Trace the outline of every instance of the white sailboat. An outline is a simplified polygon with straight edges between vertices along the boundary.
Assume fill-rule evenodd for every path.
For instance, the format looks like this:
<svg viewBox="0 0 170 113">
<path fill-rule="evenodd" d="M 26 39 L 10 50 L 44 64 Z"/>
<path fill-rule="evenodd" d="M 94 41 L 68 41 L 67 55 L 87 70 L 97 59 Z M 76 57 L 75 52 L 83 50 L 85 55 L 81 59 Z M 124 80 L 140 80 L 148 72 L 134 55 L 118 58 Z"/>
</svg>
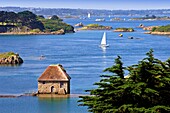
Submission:
<svg viewBox="0 0 170 113">
<path fill-rule="evenodd" d="M 88 18 L 90 19 L 91 18 L 91 14 L 89 12 L 88 14 Z"/>
<path fill-rule="evenodd" d="M 104 32 L 101 42 L 100 48 L 101 47 L 109 47 L 109 44 L 106 43 L 106 32 Z"/>
</svg>

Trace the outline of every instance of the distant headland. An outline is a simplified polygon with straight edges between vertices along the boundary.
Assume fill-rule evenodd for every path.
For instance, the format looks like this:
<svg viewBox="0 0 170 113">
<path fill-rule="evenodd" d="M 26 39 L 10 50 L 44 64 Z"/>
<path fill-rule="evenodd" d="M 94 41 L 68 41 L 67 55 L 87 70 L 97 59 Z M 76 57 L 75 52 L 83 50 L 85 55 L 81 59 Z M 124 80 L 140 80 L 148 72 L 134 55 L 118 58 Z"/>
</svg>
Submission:
<svg viewBox="0 0 170 113">
<path fill-rule="evenodd" d="M 62 19 L 61 19 L 56 15 L 54 15 L 48 18 L 46 18 L 42 15 L 37 15 L 29 11 L 17 12 L 19 13 L 12 12 L 0 11 L 0 33 L 3 34 L 22 34 L 26 35 L 31 34 L 55 34 L 59 35 L 67 33 L 73 33 L 74 31 L 74 27 L 68 24 L 64 23 Z"/>
<path fill-rule="evenodd" d="M 87 17 L 87 15 L 89 12 L 93 14 L 93 16 L 106 16 L 110 15 L 111 17 L 114 16 L 122 16 L 120 15 L 129 16 L 133 16 L 134 14 L 135 18 L 137 16 L 144 16 L 149 14 L 147 13 L 154 15 L 163 15 L 163 16 L 167 15 L 167 17 L 170 13 L 170 9 L 153 9 L 147 10 L 149 9 L 144 10 L 108 10 L 102 9 L 104 10 L 98 9 L 78 9 L 62 8 L 42 8 L 26 7 L 19 7 L 11 6 L 9 7 L 0 7 L 0 11 L 6 11 L 21 12 L 27 10 L 27 11 L 31 11 L 36 14 L 39 15 L 49 16 L 50 15 L 57 15 L 63 18 L 69 18 L 67 17 L 72 18 L 83 17 Z M 133 9 L 133 7 L 131 8 Z"/>
</svg>

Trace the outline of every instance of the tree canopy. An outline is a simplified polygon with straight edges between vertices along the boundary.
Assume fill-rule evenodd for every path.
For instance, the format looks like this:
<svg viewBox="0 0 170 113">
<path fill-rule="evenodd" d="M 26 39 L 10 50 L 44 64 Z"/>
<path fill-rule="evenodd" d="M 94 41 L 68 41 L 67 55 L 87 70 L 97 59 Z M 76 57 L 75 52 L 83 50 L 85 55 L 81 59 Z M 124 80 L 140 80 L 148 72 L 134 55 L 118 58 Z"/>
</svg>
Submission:
<svg viewBox="0 0 170 113">
<path fill-rule="evenodd" d="M 170 32 L 170 23 L 169 25 L 157 27 L 154 27 L 152 30 L 152 32 Z"/>
<path fill-rule="evenodd" d="M 151 49 L 150 51 L 146 53 L 147 57 L 140 61 L 139 62 L 138 64 L 127 67 L 123 67 L 123 64 L 121 60 L 121 57 L 119 56 L 115 59 L 115 63 L 113 66 L 106 69 L 104 71 L 112 73 L 114 75 L 101 75 L 102 79 L 98 82 L 93 85 L 95 85 L 99 86 L 95 89 L 89 90 L 90 94 L 89 96 L 80 96 L 81 99 L 79 101 L 81 106 L 88 106 L 89 111 L 96 113 L 169 113 L 170 111 L 170 59 L 164 62 L 160 60 L 155 58 L 153 54 L 153 50 Z M 127 77 L 123 77 L 125 76 L 125 70 L 129 72 Z"/>
<path fill-rule="evenodd" d="M 12 12 L 0 11 L 0 24 L 2 29 L 2 27 L 4 28 L 3 32 L 7 30 L 11 31 L 13 30 L 15 33 L 15 30 L 17 31 L 19 28 L 19 31 L 25 31 L 23 32 L 32 31 L 38 31 L 47 32 L 51 32 L 63 29 L 65 33 L 70 32 L 74 32 L 74 27 L 68 24 L 64 23 L 62 19 L 60 19 L 57 15 L 53 15 L 51 19 L 45 19 L 43 15 L 41 15 L 37 16 L 37 15 L 29 11 L 25 11 L 19 12 L 18 13 Z M 17 28 L 15 29 L 11 29 L 12 28 Z M 3 30 L 0 30 L 1 33 L 2 31 Z"/>
</svg>

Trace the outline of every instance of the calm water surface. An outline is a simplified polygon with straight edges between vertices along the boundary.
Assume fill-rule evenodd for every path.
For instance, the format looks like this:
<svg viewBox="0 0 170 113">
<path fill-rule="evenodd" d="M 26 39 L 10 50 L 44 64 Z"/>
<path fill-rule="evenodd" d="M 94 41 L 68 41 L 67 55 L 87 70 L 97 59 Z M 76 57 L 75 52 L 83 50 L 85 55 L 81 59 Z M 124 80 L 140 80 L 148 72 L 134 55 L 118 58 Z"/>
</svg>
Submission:
<svg viewBox="0 0 170 113">
<path fill-rule="evenodd" d="M 94 88 L 93 83 L 100 80 L 99 76 L 104 73 L 101 71 L 112 65 L 117 55 L 121 55 L 125 66 L 136 64 L 137 62 L 145 57 L 145 53 L 149 51 L 151 47 L 154 49 L 154 53 L 156 58 L 163 60 L 167 60 L 170 56 L 169 46 L 170 44 L 170 36 L 164 36 L 144 34 L 142 29 L 136 27 L 141 23 L 147 26 L 152 25 L 165 25 L 170 24 L 170 21 L 129 21 L 115 22 L 105 21 L 98 24 L 113 26 L 113 28 L 120 27 L 131 27 L 135 28 L 136 32 L 128 33 L 123 33 L 124 37 L 120 38 L 117 33 L 111 31 L 107 31 L 107 41 L 110 47 L 105 50 L 99 48 L 100 41 L 104 31 L 79 31 L 73 34 L 59 35 L 46 35 L 14 36 L 6 36 L 0 35 L 0 52 L 13 51 L 20 54 L 20 56 L 24 59 L 24 63 L 20 66 L 1 66 L 0 69 L 0 94 L 21 94 L 38 90 L 37 89 L 37 80 L 38 78 L 46 68 L 49 64 L 56 64 L 61 63 L 67 71 L 67 72 L 71 77 L 71 94 L 85 94 L 84 90 Z M 47 98 L 25 97 L 11 99 L 5 98 L 0 98 L 0 113 L 65 113 L 87 113 L 86 107 L 79 107 L 77 102 L 78 98 Z M 64 21 L 73 25 L 79 22 L 83 22 L 84 24 L 95 23 L 94 19 L 88 20 L 78 20 L 68 19 Z M 132 40 L 127 38 L 130 36 L 137 38 Z M 41 55 L 45 55 L 45 59 L 40 60 Z"/>
</svg>

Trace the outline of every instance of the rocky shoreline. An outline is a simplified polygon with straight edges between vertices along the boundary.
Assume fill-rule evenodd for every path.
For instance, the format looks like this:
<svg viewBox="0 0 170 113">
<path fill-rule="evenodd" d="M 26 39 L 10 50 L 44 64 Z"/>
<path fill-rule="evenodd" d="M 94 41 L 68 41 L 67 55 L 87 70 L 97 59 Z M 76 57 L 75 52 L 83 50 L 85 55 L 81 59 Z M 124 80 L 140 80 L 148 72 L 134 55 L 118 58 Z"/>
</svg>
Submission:
<svg viewBox="0 0 170 113">
<path fill-rule="evenodd" d="M 13 65 L 22 64 L 23 63 L 23 59 L 19 56 L 19 54 L 12 52 L 7 52 L 5 53 L 0 53 L 0 64 L 3 65 L 9 65 L 9 64 Z"/>
<path fill-rule="evenodd" d="M 121 30 L 112 30 L 115 32 L 133 32 L 135 31 L 131 31 Z"/>
<path fill-rule="evenodd" d="M 116 29 L 112 31 L 116 32 L 134 32 L 134 29 L 132 28 L 116 28 Z"/>
<path fill-rule="evenodd" d="M 90 27 L 92 28 L 88 27 L 90 28 L 86 27 L 79 28 L 76 30 L 111 30 L 113 28 L 109 26 L 104 26 L 106 27 L 98 27 L 94 28 Z"/>
<path fill-rule="evenodd" d="M 148 27 L 143 27 L 143 31 L 144 30 L 152 31 L 153 28 L 158 28 L 160 26 L 146 26 Z"/>
<path fill-rule="evenodd" d="M 79 30 L 111 30 L 113 28 L 110 26 L 105 26 L 97 24 L 87 24 L 89 25 L 79 28 L 76 29 Z"/>
<path fill-rule="evenodd" d="M 29 93 L 27 94 L 19 94 L 21 95 L 13 94 L 0 94 L 0 98 L 17 98 L 27 96 L 36 96 L 42 98 L 48 98 L 46 97 L 55 98 L 62 98 L 60 97 L 65 98 L 72 98 L 82 96 L 87 96 L 87 94 L 70 94 L 64 95 L 50 94 L 41 94 L 33 93 Z"/>
<path fill-rule="evenodd" d="M 159 35 L 170 35 L 170 32 L 145 32 L 145 34 L 146 34 Z"/>
<path fill-rule="evenodd" d="M 64 35 L 65 33 L 66 32 L 62 29 L 57 31 L 51 32 L 10 32 L 0 33 L 0 35 Z M 73 33 L 75 32 L 70 32 Z"/>
<path fill-rule="evenodd" d="M 146 34 L 159 35 L 170 35 L 170 32 L 153 32 L 149 31 L 147 32 L 143 32 Z"/>
</svg>

